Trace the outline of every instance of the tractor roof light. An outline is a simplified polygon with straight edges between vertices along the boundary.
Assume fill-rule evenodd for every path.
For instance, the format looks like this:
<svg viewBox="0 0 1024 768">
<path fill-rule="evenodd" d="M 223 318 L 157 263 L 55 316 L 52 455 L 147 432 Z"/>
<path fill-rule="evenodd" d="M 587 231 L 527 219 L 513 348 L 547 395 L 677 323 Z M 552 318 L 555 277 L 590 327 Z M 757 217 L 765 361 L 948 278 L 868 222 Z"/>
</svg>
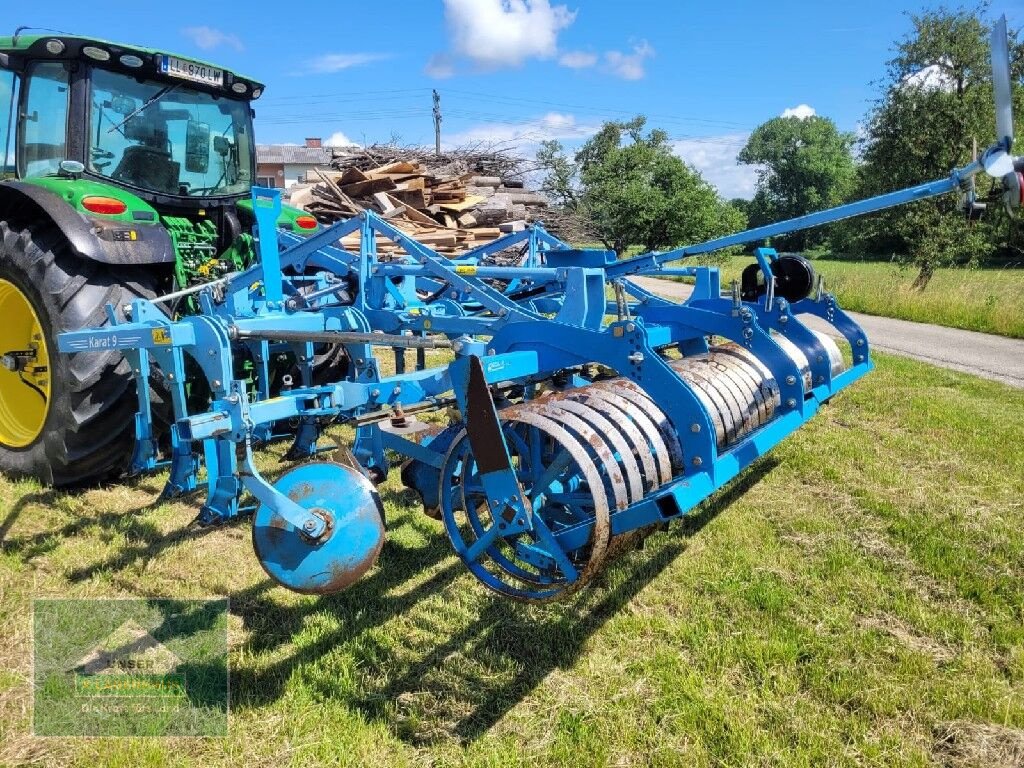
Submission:
<svg viewBox="0 0 1024 768">
<path fill-rule="evenodd" d="M 294 222 L 298 228 L 308 230 L 317 228 L 317 222 L 314 217 L 307 215 L 298 216 L 294 221 Z"/>
<path fill-rule="evenodd" d="M 132 54 L 125 54 L 125 55 L 120 56 L 119 62 L 125 66 L 133 68 L 138 68 L 142 66 L 144 62 L 140 57 Z"/>
<path fill-rule="evenodd" d="M 54 55 L 58 55 L 64 52 L 66 47 L 64 42 L 58 39 L 50 39 L 45 43 L 45 47 L 48 52 Z"/>
<path fill-rule="evenodd" d="M 94 60 L 103 62 L 108 61 L 111 57 L 110 51 L 94 46 L 84 46 L 82 49 L 82 53 L 86 56 Z"/>
<path fill-rule="evenodd" d="M 244 82 L 236 81 L 231 85 L 231 90 L 239 94 L 244 94 L 247 90 L 247 86 Z"/>
<path fill-rule="evenodd" d="M 127 210 L 127 205 L 122 201 L 114 198 L 103 196 L 86 196 L 81 201 L 82 207 L 93 213 L 108 215 L 115 215 L 123 213 Z"/>
</svg>

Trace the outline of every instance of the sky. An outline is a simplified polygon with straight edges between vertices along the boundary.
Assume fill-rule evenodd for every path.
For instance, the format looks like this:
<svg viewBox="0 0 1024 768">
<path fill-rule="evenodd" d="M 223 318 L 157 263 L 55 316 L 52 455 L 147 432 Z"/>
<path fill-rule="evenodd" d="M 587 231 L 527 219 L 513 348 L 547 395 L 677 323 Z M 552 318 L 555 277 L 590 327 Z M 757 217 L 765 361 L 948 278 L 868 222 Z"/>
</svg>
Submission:
<svg viewBox="0 0 1024 768">
<path fill-rule="evenodd" d="M 53 0 L 6 16 L 11 25 L 30 25 L 143 45 L 221 64 L 266 83 L 266 92 L 255 104 L 258 143 L 301 143 L 309 136 L 340 143 L 396 140 L 404 144 L 433 144 L 432 88 L 441 94 L 442 142 L 447 146 L 494 142 L 532 153 L 542 139 L 558 139 L 570 147 L 578 146 L 606 120 L 646 115 L 650 125 L 668 131 L 675 151 L 717 187 L 724 198 L 753 196 L 757 172 L 734 159 L 755 126 L 777 115 L 828 116 L 844 131 L 856 131 L 878 93 L 894 43 L 912 29 L 906 13 L 920 11 L 927 4 L 885 0 L 828 1 L 554 0 L 392 0 L 382 3 L 312 0 L 299 3 L 135 3 L 127 14 L 123 2 Z M 1006 13 L 1011 27 L 1024 25 L 1024 0 L 992 0 L 992 16 Z"/>
</svg>

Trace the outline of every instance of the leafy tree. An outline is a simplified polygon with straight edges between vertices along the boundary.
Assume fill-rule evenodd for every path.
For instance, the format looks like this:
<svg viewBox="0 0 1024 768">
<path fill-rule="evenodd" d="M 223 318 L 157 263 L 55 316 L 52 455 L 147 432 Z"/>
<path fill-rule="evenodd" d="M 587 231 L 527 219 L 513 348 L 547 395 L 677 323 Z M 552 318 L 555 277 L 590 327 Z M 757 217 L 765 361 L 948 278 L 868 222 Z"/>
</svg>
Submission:
<svg viewBox="0 0 1024 768">
<path fill-rule="evenodd" d="M 667 134 L 658 128 L 645 132 L 646 119 L 639 116 L 628 122 L 608 122 L 570 158 L 558 142 L 545 142 L 538 153 L 538 164 L 547 171 L 541 187 L 556 203 L 586 215 L 606 246 L 620 254 L 631 245 L 640 245 L 649 251 L 706 240 L 742 226 L 742 214 L 719 199 L 715 188 L 671 152 Z"/>
<path fill-rule="evenodd" d="M 855 174 L 851 151 L 854 141 L 853 134 L 840 132 L 833 121 L 825 117 L 813 116 L 808 118 L 782 117 L 771 119 L 754 130 L 738 157 L 739 163 L 759 165 L 757 191 L 749 207 L 752 226 L 757 226 L 814 212 L 841 203 L 852 190 Z M 805 230 L 779 239 L 782 247 L 801 251 L 821 241 L 825 235 L 819 230 Z"/>
<path fill-rule="evenodd" d="M 896 45 L 894 58 L 889 62 L 883 95 L 869 115 L 857 193 L 861 196 L 878 194 L 946 176 L 951 168 L 969 163 L 975 139 L 984 149 L 995 136 L 989 39 L 990 28 L 985 19 L 987 2 L 972 8 L 951 10 L 943 7 L 910 16 L 914 31 Z M 936 266 L 975 264 L 1005 244 L 1010 229 L 998 206 L 992 206 L 984 221 L 969 223 L 959 212 L 956 194 L 890 210 L 843 227 L 845 248 L 895 254 L 920 268 L 915 285 L 923 290 Z M 1013 42 L 1016 34 L 1010 33 L 1015 82 L 1019 80 L 1024 64 L 1024 47 Z M 982 175 L 977 180 L 980 193 L 987 192 L 991 183 Z M 1015 87 L 1016 114 L 1023 103 L 1019 84 Z"/>
</svg>

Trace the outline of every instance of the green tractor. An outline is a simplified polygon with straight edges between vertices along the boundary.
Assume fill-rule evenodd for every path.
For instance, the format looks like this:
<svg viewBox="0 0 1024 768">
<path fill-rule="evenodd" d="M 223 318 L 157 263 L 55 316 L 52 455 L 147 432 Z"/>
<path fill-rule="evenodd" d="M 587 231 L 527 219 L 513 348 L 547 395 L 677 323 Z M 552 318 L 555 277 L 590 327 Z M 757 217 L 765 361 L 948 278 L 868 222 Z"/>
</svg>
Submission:
<svg viewBox="0 0 1024 768">
<path fill-rule="evenodd" d="M 103 324 L 109 304 L 119 313 L 136 297 L 159 297 L 249 266 L 255 258 L 251 191 L 256 165 L 251 103 L 264 91 L 261 83 L 212 65 L 148 49 L 70 35 L 16 35 L 0 38 L 0 212 L 0 473 L 32 476 L 51 485 L 81 484 L 115 476 L 124 470 L 132 452 L 137 401 L 130 368 L 119 354 L 57 355 L 55 337 L 60 332 Z M 318 222 L 301 211 L 285 208 L 277 226 L 303 234 L 317 231 Z M 190 299 L 163 304 L 171 315 L 188 312 Z M 154 397 L 161 397 L 158 375 L 152 375 Z"/>
</svg>

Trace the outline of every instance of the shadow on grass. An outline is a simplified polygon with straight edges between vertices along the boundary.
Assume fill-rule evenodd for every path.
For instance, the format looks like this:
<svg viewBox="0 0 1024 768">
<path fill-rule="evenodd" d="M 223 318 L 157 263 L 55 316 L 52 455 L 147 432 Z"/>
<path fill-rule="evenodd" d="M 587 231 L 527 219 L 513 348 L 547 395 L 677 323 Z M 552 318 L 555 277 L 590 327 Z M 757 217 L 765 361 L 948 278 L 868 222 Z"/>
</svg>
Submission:
<svg viewBox="0 0 1024 768">
<path fill-rule="evenodd" d="M 343 700 L 369 718 L 387 723 L 401 739 L 416 745 L 454 738 L 464 743 L 479 738 L 533 691 L 552 671 L 573 666 L 588 640 L 684 551 L 686 542 L 764 477 L 778 462 L 763 459 L 721 493 L 684 518 L 670 535 L 649 539 L 642 554 L 622 556 L 582 595 L 562 605 L 530 606 L 496 597 L 483 598 L 477 615 L 451 629 L 445 624 L 443 607 L 422 608 L 418 603 L 447 587 L 465 568 L 456 560 L 408 590 L 401 587 L 452 554 L 443 536 L 435 536 L 426 547 L 407 549 L 388 542 L 379 569 L 344 593 L 285 607 L 272 601 L 269 582 L 232 596 L 232 609 L 252 632 L 247 652 L 269 652 L 292 641 L 314 614 L 333 614 L 341 626 L 319 634 L 287 657 L 232 672 L 232 707 L 260 707 L 279 699 L 296 676 L 317 698 Z M 372 631 L 394 617 L 408 612 L 421 640 L 403 640 Z M 329 654 L 340 646 L 355 657 L 358 682 L 340 671 Z"/>
<path fill-rule="evenodd" d="M 26 508 L 36 505 L 50 506 L 62 494 L 54 490 L 46 490 L 22 495 L 10 509 L 0 524 L 0 546 L 4 546 L 7 542 L 7 537 L 9 532 Z"/>
<path fill-rule="evenodd" d="M 589 639 L 680 555 L 686 543 L 777 466 L 771 457 L 758 461 L 727 488 L 676 523 L 674 533 L 649 540 L 642 554 L 623 556 L 599 575 L 594 585 L 566 604 L 526 606 L 496 597 L 481 597 L 483 587 L 465 585 L 477 593 L 453 597 L 456 602 L 480 606 L 469 618 L 453 618 L 444 611 L 454 580 L 466 571 L 435 524 L 415 514 L 400 526 L 423 534 L 424 544 L 405 547 L 396 536 L 386 543 L 378 568 L 346 591 L 332 596 L 284 598 L 269 579 L 231 595 L 231 612 L 240 617 L 248 633 L 246 656 L 267 655 L 269 663 L 250 663 L 232 672 L 231 707 L 263 707 L 280 699 L 297 676 L 316 697 L 337 700 L 390 727 L 401 739 L 416 745 L 443 739 L 473 741 L 489 730 L 555 670 L 573 666 Z M 141 559 L 153 558 L 175 543 L 215 530 L 186 528 L 164 535 L 151 523 L 123 511 L 82 518 L 58 529 L 3 543 L 25 557 L 54 548 L 61 540 L 93 527 L 116 529 L 137 542 L 112 556 L 78 568 L 68 575 L 72 581 L 84 580 L 101 571 L 120 571 Z M 56 491 L 29 495 L 10 511 L 0 527 L 4 535 L 27 505 L 53 503 Z M 398 616 L 407 616 L 411 637 L 388 635 L 377 629 Z M 383 488 L 382 493 L 390 504 L 409 506 L 411 493 Z M 311 619 L 331 617 L 330 627 L 317 633 L 306 632 Z M 353 674 L 338 674 L 341 655 L 352 659 Z M 447 591 L 443 600 L 427 600 Z"/>
<path fill-rule="evenodd" d="M 168 548 L 183 541 L 201 538 L 225 527 L 246 524 L 251 516 L 253 501 L 246 493 L 240 501 L 242 509 L 237 516 L 219 525 L 201 527 L 192 523 L 165 534 L 154 524 L 141 518 L 141 514 L 163 504 L 182 503 L 193 506 L 198 511 L 206 497 L 206 487 L 203 483 L 195 490 L 170 499 L 163 498 L 148 475 L 123 478 L 119 485 L 130 490 L 144 492 L 153 496 L 150 501 L 132 509 L 124 509 L 92 515 L 87 514 L 62 526 L 19 537 L 7 539 L 9 532 L 26 508 L 35 505 L 52 506 L 64 497 L 78 495 L 84 489 L 99 487 L 95 485 L 74 489 L 51 489 L 25 495 L 13 506 L 0 524 L 0 544 L 5 550 L 18 553 L 25 561 L 55 550 L 62 541 L 94 528 L 104 531 L 117 531 L 136 543 L 123 548 L 114 555 L 72 570 L 67 575 L 68 580 L 75 582 L 85 581 L 104 571 L 120 571 L 139 561 L 155 557 Z M 262 474 L 271 483 L 296 465 L 292 462 Z"/>
</svg>

